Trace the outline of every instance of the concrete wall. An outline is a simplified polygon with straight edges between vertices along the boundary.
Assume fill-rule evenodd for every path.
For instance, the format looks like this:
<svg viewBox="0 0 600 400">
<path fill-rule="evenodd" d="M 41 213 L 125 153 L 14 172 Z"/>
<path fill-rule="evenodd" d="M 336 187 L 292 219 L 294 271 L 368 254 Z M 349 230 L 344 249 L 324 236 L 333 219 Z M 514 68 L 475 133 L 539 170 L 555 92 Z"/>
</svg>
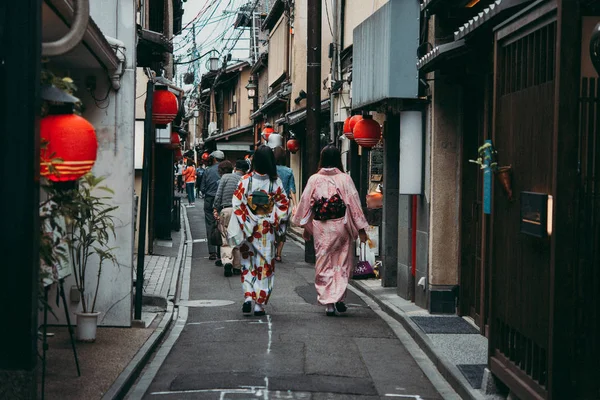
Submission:
<svg viewBox="0 0 600 400">
<path fill-rule="evenodd" d="M 307 0 L 296 0 L 295 5 L 294 33 L 291 44 L 291 64 L 292 100 L 297 97 L 300 90 L 306 91 L 307 69 L 306 63 L 307 57 Z M 329 19 L 333 24 L 333 9 L 332 0 L 322 0 L 322 21 L 321 26 L 322 30 L 321 53 L 321 81 L 329 76 L 331 67 L 331 60 L 328 58 L 329 46 L 333 39 L 332 32 L 328 23 L 326 10 L 329 10 Z M 290 110 L 292 111 L 306 107 L 306 100 L 303 100 L 298 104 L 292 101 L 290 105 Z M 323 85 L 321 85 L 321 99 L 324 100 L 330 97 L 328 91 L 323 89 Z"/>
<path fill-rule="evenodd" d="M 134 180 L 134 114 L 136 49 L 135 30 L 135 4 L 131 2 L 121 2 L 117 0 L 98 0 L 90 3 L 91 15 L 104 34 L 119 39 L 126 44 L 126 67 L 121 82 L 121 89 L 117 92 L 111 91 L 106 102 L 96 104 L 94 100 L 81 84 L 79 90 L 76 94 L 86 106 L 83 116 L 95 126 L 99 147 L 95 166 L 92 172 L 98 176 L 106 176 L 105 184 L 116 192 L 111 203 L 119 207 L 114 213 L 116 238 L 110 245 L 116 247 L 114 251 L 119 263 L 117 266 L 105 265 L 101 276 L 99 293 L 96 309 L 102 312 L 98 322 L 102 325 L 119 326 L 130 326 L 132 305 L 132 276 L 134 233 L 134 204 L 133 200 Z M 102 98 L 108 89 L 108 80 L 105 70 L 77 70 L 70 72 L 76 82 L 84 82 L 86 78 L 92 76 L 96 78 L 97 86 L 95 93 L 95 98 Z M 96 280 L 97 262 L 94 258 L 90 262 L 87 273 L 87 283 L 90 292 Z M 65 282 L 67 297 L 69 294 L 69 287 L 75 284 L 72 275 Z M 77 311 L 79 304 L 72 302 L 68 299 L 71 312 Z M 65 323 L 64 312 L 61 310 L 56 312 L 60 319 L 59 323 Z"/>
<path fill-rule="evenodd" d="M 430 205 L 431 214 L 429 228 L 430 232 L 429 251 L 430 268 L 428 283 L 433 286 L 446 285 L 456 285 L 458 281 L 460 222 L 459 214 L 460 185 L 459 174 L 460 168 L 461 126 L 460 116 L 461 106 L 460 86 L 440 79 L 435 81 L 432 90 L 431 136 Z"/>
<path fill-rule="evenodd" d="M 388 0 L 345 0 L 344 17 L 342 41 L 343 49 L 353 44 L 353 29 L 382 6 L 387 3 Z"/>
</svg>

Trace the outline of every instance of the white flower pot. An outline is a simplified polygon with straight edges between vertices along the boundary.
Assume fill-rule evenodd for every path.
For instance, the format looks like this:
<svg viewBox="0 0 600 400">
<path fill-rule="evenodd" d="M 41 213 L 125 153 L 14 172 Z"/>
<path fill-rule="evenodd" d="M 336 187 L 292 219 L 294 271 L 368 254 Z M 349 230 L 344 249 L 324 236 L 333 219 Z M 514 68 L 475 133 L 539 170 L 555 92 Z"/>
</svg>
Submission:
<svg viewBox="0 0 600 400">
<path fill-rule="evenodd" d="M 89 342 L 93 342 L 96 340 L 97 320 L 101 312 L 87 313 L 77 312 L 77 321 L 76 338 L 78 341 Z"/>
</svg>

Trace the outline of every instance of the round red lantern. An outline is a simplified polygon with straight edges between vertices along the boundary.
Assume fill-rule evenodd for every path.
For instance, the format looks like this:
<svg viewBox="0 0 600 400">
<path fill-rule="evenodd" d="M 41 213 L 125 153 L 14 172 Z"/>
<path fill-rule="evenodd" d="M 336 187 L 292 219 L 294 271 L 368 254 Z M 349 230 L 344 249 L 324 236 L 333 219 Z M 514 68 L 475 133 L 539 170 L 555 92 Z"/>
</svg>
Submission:
<svg viewBox="0 0 600 400">
<path fill-rule="evenodd" d="M 40 175 L 45 177 L 54 182 L 74 181 L 91 170 L 96 160 L 98 144 L 94 127 L 86 119 L 74 114 L 60 114 L 58 115 L 49 115 L 43 118 L 40 123 L 40 134 L 42 141 L 47 142 L 46 148 L 42 150 Z M 63 160 L 53 164 L 57 173 L 51 173 L 49 169 L 50 164 L 54 158 Z"/>
<path fill-rule="evenodd" d="M 178 102 L 175 95 L 165 88 L 160 88 L 156 87 L 153 95 L 152 116 L 153 123 L 159 126 L 165 126 L 174 120 L 178 111 Z"/>
<path fill-rule="evenodd" d="M 287 141 L 286 146 L 289 151 L 294 154 L 300 149 L 300 144 L 298 140 L 294 138 L 291 138 L 291 139 Z"/>
<path fill-rule="evenodd" d="M 262 133 L 262 135 L 265 141 L 268 141 L 269 137 L 274 131 L 273 127 L 269 124 L 266 124 L 264 129 Z"/>
<path fill-rule="evenodd" d="M 364 118 L 360 115 L 356 115 L 349 117 L 345 120 L 343 128 L 343 132 L 346 137 L 351 140 L 355 139 L 354 138 L 353 130 L 357 122 L 363 119 Z"/>
<path fill-rule="evenodd" d="M 201 159 L 204 163 L 208 162 L 210 158 L 210 154 L 208 152 L 204 152 L 202 155 Z"/>
<path fill-rule="evenodd" d="M 170 143 L 169 148 L 173 150 L 180 148 L 180 142 L 181 142 L 179 134 L 176 132 L 172 132 L 170 140 Z"/>
<path fill-rule="evenodd" d="M 380 124 L 374 121 L 370 115 L 365 115 L 362 120 L 358 121 L 354 127 L 353 132 L 355 141 L 361 146 L 365 148 L 371 148 L 376 145 L 379 141 L 381 137 L 381 129 Z"/>
</svg>

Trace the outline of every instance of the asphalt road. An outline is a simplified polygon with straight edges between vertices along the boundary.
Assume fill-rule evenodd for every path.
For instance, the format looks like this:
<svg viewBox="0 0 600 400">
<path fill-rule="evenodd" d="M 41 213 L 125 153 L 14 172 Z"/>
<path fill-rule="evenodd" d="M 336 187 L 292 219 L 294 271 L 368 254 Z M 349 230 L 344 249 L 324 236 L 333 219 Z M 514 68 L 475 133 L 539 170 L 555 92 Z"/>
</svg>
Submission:
<svg viewBox="0 0 600 400">
<path fill-rule="evenodd" d="M 341 399 L 441 399 L 441 396 L 401 342 L 393 329 L 355 293 L 349 291 L 347 300 L 348 312 L 343 316 L 327 317 L 323 306 L 317 304 L 313 283 L 314 270 L 312 265 L 304 263 L 304 250 L 289 239 L 283 254 L 283 262 L 276 266 L 274 289 L 264 317 L 242 316 L 243 295 L 239 276 L 224 277 L 222 269 L 209 260 L 206 242 L 194 242 L 189 287 L 189 300 L 179 305 L 188 318 L 173 329 L 180 335 L 172 339 L 174 343 L 162 365 L 145 395 L 144 399 Z M 196 201 L 196 207 L 187 209 L 193 240 L 206 239 L 202 202 Z"/>
</svg>

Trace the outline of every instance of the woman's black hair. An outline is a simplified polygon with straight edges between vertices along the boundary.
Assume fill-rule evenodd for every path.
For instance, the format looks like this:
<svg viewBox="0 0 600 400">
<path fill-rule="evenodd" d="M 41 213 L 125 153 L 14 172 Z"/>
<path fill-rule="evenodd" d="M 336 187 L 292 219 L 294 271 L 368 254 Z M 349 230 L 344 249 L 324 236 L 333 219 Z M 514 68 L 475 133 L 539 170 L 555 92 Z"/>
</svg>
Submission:
<svg viewBox="0 0 600 400">
<path fill-rule="evenodd" d="M 273 151 L 276 163 L 276 165 L 284 166 L 286 163 L 286 154 L 285 150 L 280 146 L 277 146 Z"/>
<path fill-rule="evenodd" d="M 260 174 L 264 174 L 268 175 L 271 181 L 277 180 L 277 173 L 275 159 L 273 152 L 271 148 L 265 145 L 261 145 L 255 152 L 253 156 L 252 163 L 252 170 Z"/>
<path fill-rule="evenodd" d="M 336 168 L 343 172 L 344 170 L 341 158 L 341 152 L 336 146 L 332 145 L 327 145 L 329 146 L 324 147 L 320 155 L 319 169 L 324 168 Z"/>
</svg>

